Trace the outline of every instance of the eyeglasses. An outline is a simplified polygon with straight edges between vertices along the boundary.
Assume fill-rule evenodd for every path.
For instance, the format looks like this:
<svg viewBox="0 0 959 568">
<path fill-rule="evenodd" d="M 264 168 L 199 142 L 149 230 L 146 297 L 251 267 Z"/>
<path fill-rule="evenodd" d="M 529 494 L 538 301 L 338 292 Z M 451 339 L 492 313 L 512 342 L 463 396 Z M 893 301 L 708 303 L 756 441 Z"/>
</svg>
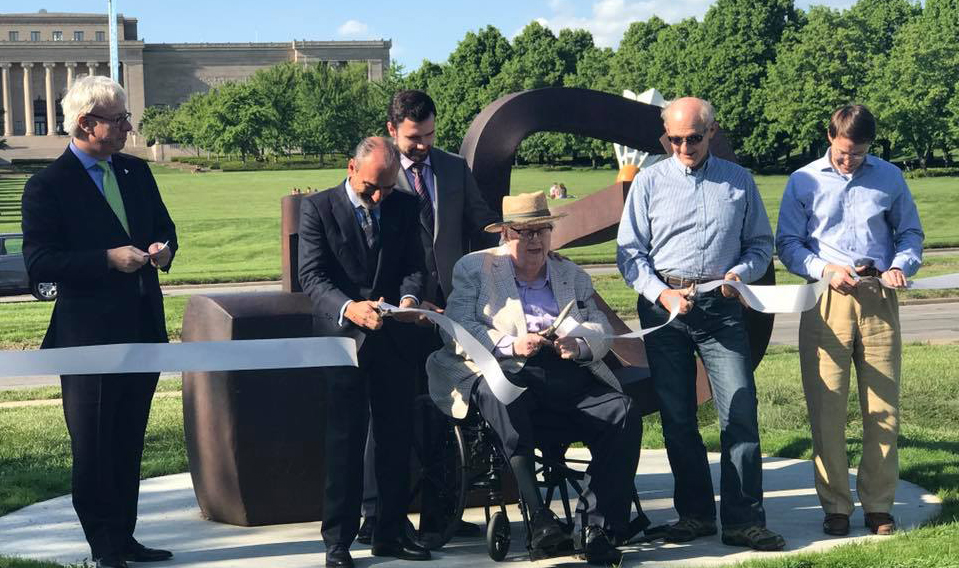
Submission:
<svg viewBox="0 0 959 568">
<path fill-rule="evenodd" d="M 96 114 L 90 113 L 86 113 L 86 116 L 93 117 L 102 120 L 106 122 L 111 123 L 118 127 L 122 126 L 124 122 L 128 122 L 132 115 L 130 112 L 125 112 L 113 118 L 109 118 L 101 116 Z"/>
<path fill-rule="evenodd" d="M 675 146 L 681 146 L 684 141 L 686 142 L 687 146 L 693 146 L 697 145 L 703 141 L 705 135 L 697 133 L 683 137 L 677 136 L 667 136 L 668 141 Z"/>
<path fill-rule="evenodd" d="M 521 240 L 530 241 L 537 237 L 541 239 L 548 236 L 553 227 L 551 225 L 535 229 L 511 229 L 518 234 Z"/>
</svg>

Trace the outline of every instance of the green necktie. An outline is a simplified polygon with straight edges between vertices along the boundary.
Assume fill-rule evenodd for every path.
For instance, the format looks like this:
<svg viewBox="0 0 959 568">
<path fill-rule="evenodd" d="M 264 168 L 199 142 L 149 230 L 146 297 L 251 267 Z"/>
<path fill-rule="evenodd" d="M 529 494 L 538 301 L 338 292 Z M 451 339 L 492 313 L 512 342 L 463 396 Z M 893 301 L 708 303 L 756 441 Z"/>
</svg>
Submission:
<svg viewBox="0 0 959 568">
<path fill-rule="evenodd" d="M 103 183 L 103 193 L 108 203 L 128 235 L 130 235 L 127 218 L 121 193 L 113 170 L 108 161 L 104 160 L 97 162 L 97 166 L 104 172 Z"/>
</svg>

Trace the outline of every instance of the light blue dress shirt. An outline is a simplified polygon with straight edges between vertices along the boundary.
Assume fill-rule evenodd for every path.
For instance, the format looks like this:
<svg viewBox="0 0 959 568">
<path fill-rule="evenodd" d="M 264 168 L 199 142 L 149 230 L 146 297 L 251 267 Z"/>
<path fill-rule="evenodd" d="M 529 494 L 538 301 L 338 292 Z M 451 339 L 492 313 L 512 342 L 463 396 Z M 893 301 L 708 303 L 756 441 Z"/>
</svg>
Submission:
<svg viewBox="0 0 959 568">
<path fill-rule="evenodd" d="M 827 263 L 851 266 L 860 258 L 873 258 L 877 270 L 884 271 L 892 267 L 901 269 L 907 277 L 914 275 L 921 265 L 923 233 L 915 203 L 899 168 L 875 156 L 867 155 L 862 165 L 851 175 L 841 174 L 832 166 L 828 150 L 825 156 L 796 171 L 789 177 L 780 207 L 776 243 L 779 257 L 790 272 L 814 280 L 820 279 Z"/>
<path fill-rule="evenodd" d="M 99 190 L 102 195 L 104 191 L 103 184 L 104 171 L 96 164 L 100 161 L 96 158 L 79 149 L 72 141 L 69 144 L 69 148 L 79 160 Z M 112 166 L 112 156 L 107 158 L 108 163 Z"/>
<path fill-rule="evenodd" d="M 634 178 L 625 203 L 617 237 L 617 265 L 627 284 L 653 303 L 667 287 L 655 272 L 660 272 L 679 277 L 717 279 L 732 271 L 745 282 L 753 282 L 764 274 L 772 257 L 773 237 L 769 221 L 758 190 L 748 170 L 736 164 L 710 155 L 700 168 L 691 171 L 674 156 L 643 170 Z"/>
</svg>

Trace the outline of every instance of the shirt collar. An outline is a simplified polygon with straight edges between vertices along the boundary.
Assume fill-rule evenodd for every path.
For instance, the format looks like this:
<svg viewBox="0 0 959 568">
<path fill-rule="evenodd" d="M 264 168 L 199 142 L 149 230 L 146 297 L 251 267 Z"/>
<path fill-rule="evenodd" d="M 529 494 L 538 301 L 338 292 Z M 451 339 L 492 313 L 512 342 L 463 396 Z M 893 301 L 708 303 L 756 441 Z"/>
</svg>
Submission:
<svg viewBox="0 0 959 568">
<path fill-rule="evenodd" d="M 401 165 L 404 170 L 408 170 L 412 164 L 416 163 L 405 155 L 401 154 L 400 159 Z M 431 162 L 429 153 L 426 158 L 422 163 L 426 165 L 427 167 L 431 167 Z"/>
<path fill-rule="evenodd" d="M 546 263 L 546 267 L 545 276 L 536 279 L 536 280 L 529 282 L 520 281 L 516 276 L 515 270 L 511 258 L 509 264 L 518 288 L 524 288 L 536 290 L 542 289 L 550 284 L 550 269 L 548 260 Z"/>
<path fill-rule="evenodd" d="M 69 148 L 80 161 L 86 170 L 96 166 L 100 160 L 88 154 L 75 145 L 72 139 L 69 144 Z M 105 160 L 112 164 L 112 155 Z"/>
<path fill-rule="evenodd" d="M 344 181 L 344 187 L 348 198 L 355 209 L 360 207 L 364 207 L 364 205 L 350 185 L 349 177 Z"/>
<path fill-rule="evenodd" d="M 849 177 L 851 177 L 859 173 L 863 167 L 872 167 L 875 165 L 874 158 L 870 153 L 866 155 L 863 162 L 857 170 L 851 174 L 843 174 L 837 170 L 836 170 L 831 161 L 831 147 L 826 150 L 824 155 L 814 163 L 817 170 L 822 171 L 832 171 L 838 175 Z"/>
<path fill-rule="evenodd" d="M 670 157 L 673 163 L 679 171 L 686 175 L 698 175 L 702 173 L 705 173 L 708 168 L 711 158 L 711 153 L 707 153 L 707 155 L 700 167 L 695 170 L 689 168 L 679 160 L 677 154 L 674 152 Z"/>
</svg>

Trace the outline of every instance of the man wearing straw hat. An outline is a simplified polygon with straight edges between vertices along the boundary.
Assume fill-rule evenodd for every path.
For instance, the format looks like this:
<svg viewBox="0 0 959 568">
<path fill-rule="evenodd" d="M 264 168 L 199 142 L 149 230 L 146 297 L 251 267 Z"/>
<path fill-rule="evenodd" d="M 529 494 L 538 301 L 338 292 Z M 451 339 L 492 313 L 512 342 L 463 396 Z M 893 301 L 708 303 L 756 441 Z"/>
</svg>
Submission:
<svg viewBox="0 0 959 568">
<path fill-rule="evenodd" d="M 581 524 L 585 557 L 590 563 L 616 564 L 622 555 L 613 545 L 615 534 L 625 534 L 642 433 L 642 419 L 602 359 L 609 349 L 610 324 L 594 302 L 590 277 L 574 263 L 550 255 L 552 222 L 565 215 L 551 215 L 542 191 L 503 198 L 503 222 L 488 224 L 486 231 L 500 234 L 503 245 L 464 256 L 454 267 L 452 292 L 447 303 L 446 315 L 459 323 L 497 357 L 508 380 L 527 389 L 511 403 L 505 405 L 495 397 L 473 361 L 453 341 L 431 355 L 427 362 L 431 397 L 443 412 L 455 418 L 465 417 L 469 403 L 476 404 L 499 438 L 531 516 L 531 544 L 534 549 L 548 549 L 571 539 L 545 504 L 536 485 L 532 451 L 537 442 L 586 441 L 592 456 L 586 487 L 578 506 L 577 524 Z M 588 339 L 565 336 L 560 325 L 565 316 L 567 324 L 578 323 L 588 332 Z"/>
</svg>

